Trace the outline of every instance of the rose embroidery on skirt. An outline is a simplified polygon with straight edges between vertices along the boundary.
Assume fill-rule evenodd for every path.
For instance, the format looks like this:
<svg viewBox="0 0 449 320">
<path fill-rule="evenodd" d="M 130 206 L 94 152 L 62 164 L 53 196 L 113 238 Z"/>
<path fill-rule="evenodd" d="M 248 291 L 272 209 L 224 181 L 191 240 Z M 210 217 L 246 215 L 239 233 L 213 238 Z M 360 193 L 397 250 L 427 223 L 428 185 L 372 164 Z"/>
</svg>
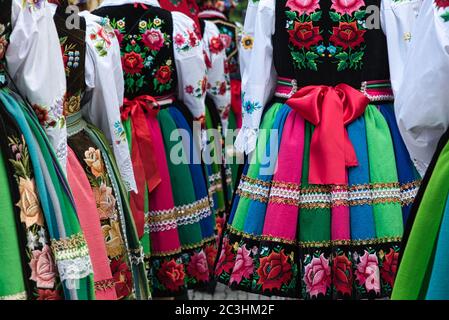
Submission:
<svg viewBox="0 0 449 320">
<path fill-rule="evenodd" d="M 234 282 L 239 283 L 242 281 L 242 278 L 249 278 L 251 274 L 252 274 L 254 270 L 254 266 L 253 259 L 250 255 L 251 251 L 247 249 L 246 244 L 238 248 L 234 267 L 230 279 L 230 283 Z"/>
<path fill-rule="evenodd" d="M 185 273 L 183 264 L 179 264 L 173 259 L 163 262 L 157 274 L 159 280 L 168 290 L 177 291 L 184 285 Z"/>
<path fill-rule="evenodd" d="M 318 257 L 313 257 L 311 261 L 305 266 L 304 275 L 303 279 L 306 285 L 306 289 L 311 297 L 316 297 L 320 294 L 326 295 L 326 293 L 331 284 L 331 268 L 329 264 L 329 259 L 325 258 L 323 253 Z"/>
<path fill-rule="evenodd" d="M 391 248 L 388 254 L 386 254 L 380 271 L 382 279 L 388 284 L 392 287 L 393 287 L 394 282 L 396 274 L 398 268 L 398 264 L 399 252 L 397 252 Z"/>
<path fill-rule="evenodd" d="M 357 268 L 355 272 L 358 284 L 366 288 L 367 292 L 372 291 L 377 292 L 375 293 L 380 293 L 380 278 L 378 260 L 377 255 L 373 253 L 369 253 L 369 252 L 365 250 L 364 255 L 359 257 L 360 261 L 357 265 Z"/>
<path fill-rule="evenodd" d="M 187 271 L 188 275 L 194 278 L 199 281 L 208 281 L 209 279 L 209 269 L 208 264 L 207 257 L 204 251 L 202 249 L 199 253 L 195 252 L 191 257 L 190 263 L 189 263 L 187 267 Z"/>
<path fill-rule="evenodd" d="M 345 295 L 351 295 L 352 291 L 352 283 L 353 279 L 352 264 L 350 260 L 348 259 L 346 255 L 342 254 L 343 255 L 337 255 L 333 260 L 332 273 L 333 271 L 333 283 L 337 291 Z"/>
<path fill-rule="evenodd" d="M 293 275 L 291 265 L 288 261 L 288 256 L 284 252 L 284 248 L 279 252 L 273 252 L 269 255 L 265 257 L 260 258 L 260 265 L 257 271 L 259 278 L 258 284 L 262 285 L 262 290 L 267 290 L 280 289 L 282 285 L 290 281 Z"/>
<path fill-rule="evenodd" d="M 229 273 L 233 267 L 235 258 L 235 254 L 233 252 L 233 248 L 229 244 L 229 239 L 225 238 L 223 242 L 222 248 L 219 259 L 217 263 L 216 272 L 217 276 L 225 272 Z"/>
<path fill-rule="evenodd" d="M 56 269 L 54 261 L 50 247 L 45 244 L 42 250 L 33 250 L 31 260 L 29 264 L 32 273 L 30 279 L 36 282 L 38 288 L 49 289 L 53 288 L 55 284 L 56 273 Z"/>
</svg>

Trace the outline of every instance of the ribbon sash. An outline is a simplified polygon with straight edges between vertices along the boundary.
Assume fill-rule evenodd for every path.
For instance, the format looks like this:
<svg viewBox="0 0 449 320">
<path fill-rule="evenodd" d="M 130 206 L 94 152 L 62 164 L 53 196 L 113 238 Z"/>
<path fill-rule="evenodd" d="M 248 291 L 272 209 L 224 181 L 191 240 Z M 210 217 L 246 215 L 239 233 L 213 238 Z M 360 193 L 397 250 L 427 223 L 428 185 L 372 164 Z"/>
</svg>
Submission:
<svg viewBox="0 0 449 320">
<path fill-rule="evenodd" d="M 316 126 L 311 140 L 310 155 L 309 184 L 336 184 L 338 185 L 347 184 L 346 168 L 358 165 L 357 158 L 353 147 L 346 130 L 346 126 L 364 113 L 365 109 L 370 100 L 362 93 L 346 84 L 340 84 L 335 87 L 325 86 L 308 86 L 300 89 L 285 103 L 298 113 L 306 120 Z"/>
</svg>

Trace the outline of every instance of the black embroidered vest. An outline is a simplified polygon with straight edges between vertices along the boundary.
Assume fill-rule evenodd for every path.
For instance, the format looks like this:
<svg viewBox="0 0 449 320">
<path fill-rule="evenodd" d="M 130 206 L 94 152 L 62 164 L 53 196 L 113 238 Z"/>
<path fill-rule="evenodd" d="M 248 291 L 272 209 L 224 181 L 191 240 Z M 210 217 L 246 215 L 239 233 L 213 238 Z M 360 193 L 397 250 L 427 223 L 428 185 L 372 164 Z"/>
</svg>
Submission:
<svg viewBox="0 0 449 320">
<path fill-rule="evenodd" d="M 177 77 L 172 36 L 173 32 L 173 22 L 171 13 L 161 8 L 150 6 L 144 7 L 128 4 L 119 6 L 102 7 L 94 11 L 93 14 L 109 18 L 111 26 L 114 28 L 121 47 L 122 64 L 125 83 L 125 97 L 131 99 L 143 95 L 149 95 L 155 97 L 162 97 L 175 94 L 177 86 Z"/>
<path fill-rule="evenodd" d="M 6 61 L 5 56 L 9 41 L 9 37 L 11 33 L 12 29 L 11 22 L 11 14 L 12 0 L 0 0 L 0 88 L 7 84 L 6 73 L 3 68 L 6 68 Z"/>
<path fill-rule="evenodd" d="M 81 110 L 81 99 L 86 88 L 85 79 L 86 39 L 86 23 L 84 17 L 79 17 L 80 24 L 80 28 L 67 29 L 66 20 L 69 16 L 65 12 L 65 6 L 59 6 L 54 16 L 54 20 L 60 41 L 64 64 L 67 83 L 67 90 L 64 105 L 64 114 L 67 116 L 77 113 Z"/>
<path fill-rule="evenodd" d="M 279 0 L 276 4 L 276 14 L 275 33 L 272 38 L 274 49 L 274 63 L 278 76 L 297 80 L 300 87 L 308 85 L 335 85 L 339 83 L 345 83 L 359 89 L 362 82 L 374 80 L 389 80 L 388 60 L 386 39 L 380 26 L 380 6 L 381 0 L 356 0 L 351 2 L 324 0 L 313 0 L 305 4 L 299 4 L 295 1 Z"/>
</svg>

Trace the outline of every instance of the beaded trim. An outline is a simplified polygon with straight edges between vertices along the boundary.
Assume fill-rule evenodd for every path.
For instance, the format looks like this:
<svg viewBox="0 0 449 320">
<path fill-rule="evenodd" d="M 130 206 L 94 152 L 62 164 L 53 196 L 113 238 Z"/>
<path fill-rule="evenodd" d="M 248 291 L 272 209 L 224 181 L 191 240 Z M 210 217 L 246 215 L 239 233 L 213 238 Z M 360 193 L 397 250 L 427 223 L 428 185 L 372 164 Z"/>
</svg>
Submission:
<svg viewBox="0 0 449 320">
<path fill-rule="evenodd" d="M 272 203 L 283 204 L 295 206 L 299 206 L 300 202 L 300 196 L 301 192 L 300 185 L 298 184 L 279 181 L 273 181 L 272 186 L 270 191 L 269 202 Z"/>
<path fill-rule="evenodd" d="M 61 260 L 68 260 L 87 255 L 89 255 L 88 248 L 84 237 L 82 233 L 77 233 L 68 238 L 59 240 L 52 240 L 51 246 L 55 256 L 56 261 Z"/>
<path fill-rule="evenodd" d="M 2 296 L 0 296 L 0 300 L 27 300 L 27 292 L 25 291 L 22 292 L 10 295 Z"/>
<path fill-rule="evenodd" d="M 275 95 L 276 97 L 281 98 L 287 99 L 293 96 L 298 90 L 298 84 L 296 79 L 291 79 L 278 77 L 277 84 Z"/>
<path fill-rule="evenodd" d="M 337 240 L 315 241 L 300 241 L 282 238 L 271 235 L 256 235 L 247 233 L 243 231 L 238 230 L 233 226 L 228 224 L 227 227 L 230 233 L 234 235 L 253 240 L 260 241 L 269 241 L 282 243 L 290 245 L 294 245 L 303 248 L 328 247 L 335 246 L 350 245 L 355 246 L 370 245 L 374 245 L 393 242 L 400 242 L 403 238 L 399 236 L 395 237 L 384 237 L 375 239 L 357 240 Z"/>
<path fill-rule="evenodd" d="M 242 177 L 238 187 L 237 194 L 241 197 L 249 198 L 250 199 L 259 201 L 264 203 L 268 202 L 270 187 L 271 183 L 265 181 L 249 177 L 244 175 Z"/>
<path fill-rule="evenodd" d="M 222 190 L 221 175 L 221 173 L 219 172 L 214 174 L 213 174 L 208 177 L 209 183 L 210 184 L 209 191 L 210 193 L 214 193 Z"/>
<path fill-rule="evenodd" d="M 412 204 L 418 192 L 421 182 L 421 180 L 417 180 L 412 182 L 401 185 L 400 191 L 401 193 L 401 203 L 404 207 L 405 206 Z"/>
<path fill-rule="evenodd" d="M 105 291 L 110 289 L 115 288 L 115 281 L 112 277 L 111 279 L 107 279 L 98 281 L 95 281 L 94 285 L 95 291 Z"/>
<path fill-rule="evenodd" d="M 210 205 L 208 197 L 204 197 L 204 198 L 190 204 L 176 207 L 168 210 L 150 211 L 147 216 L 148 228 L 150 232 L 157 232 L 169 230 L 176 228 L 181 225 L 184 225 L 196 223 L 212 214 L 210 209 Z"/>
<path fill-rule="evenodd" d="M 180 247 L 181 248 L 170 251 L 158 251 L 152 250 L 151 253 L 150 257 L 164 257 L 173 255 L 179 253 L 183 252 L 182 251 L 195 249 L 201 247 L 210 242 L 215 242 L 215 236 L 211 236 L 211 237 L 206 238 L 197 243 L 193 244 L 188 244 L 180 246 Z"/>
</svg>

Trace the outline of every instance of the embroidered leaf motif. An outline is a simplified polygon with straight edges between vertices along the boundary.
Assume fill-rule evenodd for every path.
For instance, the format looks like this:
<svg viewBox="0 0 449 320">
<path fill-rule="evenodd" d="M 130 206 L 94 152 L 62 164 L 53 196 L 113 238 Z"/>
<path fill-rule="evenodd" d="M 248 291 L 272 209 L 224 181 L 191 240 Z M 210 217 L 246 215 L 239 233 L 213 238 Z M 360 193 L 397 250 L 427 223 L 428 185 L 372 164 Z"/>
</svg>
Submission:
<svg viewBox="0 0 449 320">
<path fill-rule="evenodd" d="M 335 22 L 339 22 L 341 19 L 341 15 L 335 12 L 331 11 L 329 12 L 331 20 Z"/>
<path fill-rule="evenodd" d="M 348 58 L 348 53 L 344 52 L 342 52 L 338 53 L 336 56 L 335 54 L 335 58 L 339 59 L 340 60 L 347 60 Z"/>
<path fill-rule="evenodd" d="M 354 13 L 354 17 L 358 20 L 360 20 L 364 19 L 365 15 L 366 15 L 366 11 L 364 10 L 359 10 L 361 11 L 357 11 Z"/>
<path fill-rule="evenodd" d="M 310 15 L 311 20 L 314 22 L 316 22 L 320 20 L 322 16 L 322 11 L 317 11 L 319 12 L 315 12 Z"/>
<path fill-rule="evenodd" d="M 444 21 L 445 22 L 449 21 L 449 11 L 446 12 L 441 15 L 441 17 Z"/>
<path fill-rule="evenodd" d="M 311 70 L 316 71 L 317 71 L 317 65 L 315 61 L 313 60 L 308 60 L 308 65 Z"/>
<path fill-rule="evenodd" d="M 341 60 L 338 64 L 337 71 L 341 71 L 347 68 L 348 65 L 346 61 L 345 60 Z"/>
<path fill-rule="evenodd" d="M 286 11 L 286 15 L 288 19 L 293 21 L 296 20 L 297 14 L 296 12 L 290 11 Z"/>
<path fill-rule="evenodd" d="M 313 60 L 319 57 L 318 56 L 316 53 L 310 51 L 306 53 L 306 59 L 309 60 Z"/>
</svg>

